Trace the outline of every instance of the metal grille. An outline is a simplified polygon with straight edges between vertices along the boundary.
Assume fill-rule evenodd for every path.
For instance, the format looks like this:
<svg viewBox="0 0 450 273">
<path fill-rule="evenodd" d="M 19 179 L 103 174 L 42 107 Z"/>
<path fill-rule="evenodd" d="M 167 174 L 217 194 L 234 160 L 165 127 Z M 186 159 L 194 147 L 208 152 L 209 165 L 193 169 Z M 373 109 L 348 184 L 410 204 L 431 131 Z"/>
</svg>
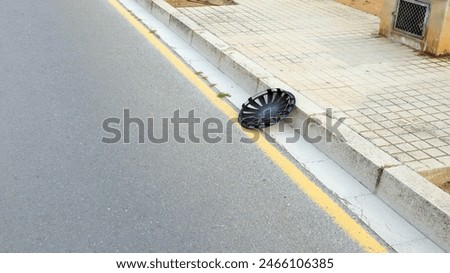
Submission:
<svg viewBox="0 0 450 273">
<path fill-rule="evenodd" d="M 428 17 L 429 9 L 429 5 L 424 3 L 414 1 L 400 0 L 398 5 L 395 26 L 396 29 L 407 33 L 413 36 L 421 38 L 424 36 L 426 22 Z"/>
</svg>

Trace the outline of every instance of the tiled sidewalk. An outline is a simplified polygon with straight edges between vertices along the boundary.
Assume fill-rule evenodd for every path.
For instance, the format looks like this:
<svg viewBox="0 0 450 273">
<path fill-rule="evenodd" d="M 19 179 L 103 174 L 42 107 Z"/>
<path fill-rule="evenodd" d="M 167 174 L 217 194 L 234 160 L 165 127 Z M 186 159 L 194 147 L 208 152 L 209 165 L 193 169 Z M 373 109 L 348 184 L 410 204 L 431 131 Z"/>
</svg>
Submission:
<svg viewBox="0 0 450 273">
<path fill-rule="evenodd" d="M 347 117 L 345 123 L 374 144 L 418 172 L 450 166 L 450 59 L 434 58 L 422 55 L 406 47 L 378 36 L 379 18 L 329 0 L 274 0 L 270 1 L 248 0 L 236 0 L 237 5 L 216 7 L 184 8 L 179 10 L 204 28 L 232 46 L 323 108 L 332 108 L 337 115 Z"/>
</svg>

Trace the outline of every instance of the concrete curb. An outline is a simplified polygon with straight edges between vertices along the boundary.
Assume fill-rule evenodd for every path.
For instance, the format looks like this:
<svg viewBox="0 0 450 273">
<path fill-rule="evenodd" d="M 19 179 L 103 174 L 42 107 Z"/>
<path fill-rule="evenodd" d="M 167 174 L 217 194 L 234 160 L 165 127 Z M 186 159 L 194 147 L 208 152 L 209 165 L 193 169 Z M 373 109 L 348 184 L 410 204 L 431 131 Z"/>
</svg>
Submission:
<svg viewBox="0 0 450 273">
<path fill-rule="evenodd" d="M 339 127 L 340 136 L 332 133 L 326 126 L 327 119 L 326 111 L 274 76 L 265 69 L 248 58 L 208 31 L 204 30 L 196 23 L 163 0 L 135 0 L 144 8 L 187 42 L 213 64 L 244 88 L 252 95 L 267 88 L 278 87 L 293 91 L 297 100 L 297 107 L 292 114 L 294 128 L 302 128 L 306 124 L 309 129 L 310 135 L 329 136 L 331 141 L 321 141 L 314 144 L 321 150 L 340 165 L 396 211 L 447 252 L 450 252 L 450 197 L 421 176 L 380 149 L 345 125 Z"/>
</svg>

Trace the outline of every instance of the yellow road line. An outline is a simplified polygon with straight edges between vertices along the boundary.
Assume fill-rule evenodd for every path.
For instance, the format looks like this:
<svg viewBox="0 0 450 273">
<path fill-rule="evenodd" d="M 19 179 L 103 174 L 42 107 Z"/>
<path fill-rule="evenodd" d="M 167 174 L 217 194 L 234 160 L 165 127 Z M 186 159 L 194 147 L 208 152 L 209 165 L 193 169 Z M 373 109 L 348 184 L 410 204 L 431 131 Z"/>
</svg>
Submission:
<svg viewBox="0 0 450 273">
<path fill-rule="evenodd" d="M 259 136 L 255 137 L 255 131 L 250 132 L 243 130 L 248 137 L 257 138 L 256 144 L 265 154 L 269 158 L 313 201 L 321 208 L 355 241 L 367 252 L 389 252 L 385 248 L 359 224 L 353 219 L 335 202 L 315 184 L 311 181 L 286 157 L 263 137 Z M 118 12 L 124 16 L 127 21 L 139 31 L 150 43 L 154 47 L 186 78 L 206 96 L 212 103 L 217 108 L 226 115 L 230 119 L 237 117 L 237 113 L 231 106 L 221 99 L 217 97 L 216 93 L 181 60 L 162 42 L 150 32 L 148 28 L 144 25 L 116 0 L 109 0 L 109 2 Z M 256 134 L 261 134 L 257 131 Z"/>
</svg>

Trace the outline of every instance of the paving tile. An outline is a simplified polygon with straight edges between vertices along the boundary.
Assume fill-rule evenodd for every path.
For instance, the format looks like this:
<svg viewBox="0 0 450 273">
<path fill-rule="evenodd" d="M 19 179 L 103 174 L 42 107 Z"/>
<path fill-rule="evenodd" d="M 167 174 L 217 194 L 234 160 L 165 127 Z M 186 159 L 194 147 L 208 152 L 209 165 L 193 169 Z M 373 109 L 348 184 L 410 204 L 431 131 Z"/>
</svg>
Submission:
<svg viewBox="0 0 450 273">
<path fill-rule="evenodd" d="M 432 148 L 430 149 L 426 149 L 422 151 L 426 153 L 429 155 L 434 158 L 446 155 L 445 153 L 440 150 L 436 148 Z"/>
<path fill-rule="evenodd" d="M 437 169 L 445 167 L 445 164 L 444 164 L 436 159 L 434 158 L 428 158 L 430 159 L 421 160 L 420 162 L 428 167 L 428 169 L 432 170 L 433 169 Z"/>
<path fill-rule="evenodd" d="M 443 156 L 445 157 L 440 157 L 436 158 L 437 160 L 441 162 L 447 166 L 450 166 L 450 156 Z"/>
<path fill-rule="evenodd" d="M 430 122 L 439 120 L 439 119 L 432 115 L 427 115 L 420 117 L 421 119 L 427 122 Z"/>
<path fill-rule="evenodd" d="M 434 147 L 438 147 L 447 146 L 447 143 L 439 139 L 430 139 L 426 141 L 428 142 L 426 143 L 428 143 Z"/>
<path fill-rule="evenodd" d="M 430 168 L 427 165 L 419 161 L 410 161 L 412 162 L 407 162 L 406 165 L 412 169 L 418 171 L 418 172 L 427 170 Z"/>
<path fill-rule="evenodd" d="M 384 129 L 383 128 L 380 124 L 373 122 L 371 123 L 366 123 L 365 125 L 368 129 L 373 131 L 378 130 Z"/>
<path fill-rule="evenodd" d="M 414 133 L 414 135 L 422 140 L 429 140 L 431 145 L 436 145 L 432 143 L 437 143 L 438 139 L 436 139 L 433 135 L 428 132 L 424 131 L 419 131 L 421 132 Z"/>
<path fill-rule="evenodd" d="M 412 156 L 413 158 L 417 160 L 421 160 L 426 159 L 431 157 L 425 153 L 421 151 L 411 151 L 413 152 L 409 152 L 408 155 Z"/>
<path fill-rule="evenodd" d="M 398 147 L 398 148 L 404 152 L 409 152 L 417 150 L 417 148 L 412 145 L 408 143 L 403 143 L 396 146 Z"/>
<path fill-rule="evenodd" d="M 419 140 L 421 141 L 415 141 L 410 143 L 417 148 L 417 149 L 422 150 L 431 148 L 434 147 L 425 141 Z"/>
<path fill-rule="evenodd" d="M 386 137 L 386 140 L 391 143 L 391 144 L 396 145 L 403 143 L 404 143 L 404 140 L 397 136 L 393 136 L 389 137 Z"/>
<path fill-rule="evenodd" d="M 450 145 L 446 146 L 440 147 L 438 149 L 444 153 L 446 155 L 450 155 Z"/>
<path fill-rule="evenodd" d="M 398 154 L 393 154 L 393 157 L 402 162 L 411 162 L 416 160 L 418 159 L 406 153 L 400 153 Z"/>
<path fill-rule="evenodd" d="M 395 135 L 402 135 L 408 133 L 408 131 L 403 128 L 399 127 L 394 128 L 390 129 Z"/>
<path fill-rule="evenodd" d="M 374 138 L 376 139 L 372 139 L 371 142 L 380 147 L 386 146 L 390 145 L 390 143 L 384 139 L 382 138 Z"/>
</svg>

